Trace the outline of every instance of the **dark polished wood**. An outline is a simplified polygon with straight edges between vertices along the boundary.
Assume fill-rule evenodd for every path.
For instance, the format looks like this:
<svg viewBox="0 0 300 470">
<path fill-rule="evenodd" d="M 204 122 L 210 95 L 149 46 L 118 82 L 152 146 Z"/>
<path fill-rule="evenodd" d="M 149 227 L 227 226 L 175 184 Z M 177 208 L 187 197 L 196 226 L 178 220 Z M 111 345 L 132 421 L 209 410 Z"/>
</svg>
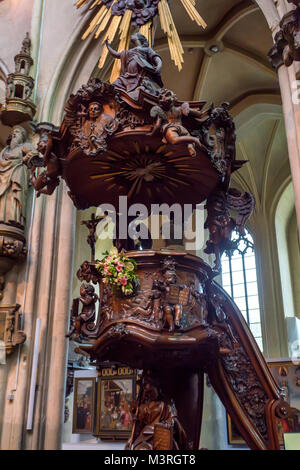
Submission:
<svg viewBox="0 0 300 470">
<path fill-rule="evenodd" d="M 85 354 L 97 365 L 106 361 L 115 361 L 144 371 L 140 397 L 136 406 L 135 423 L 128 447 L 134 449 L 197 449 L 199 445 L 203 400 L 203 373 L 208 374 L 212 384 L 251 449 L 279 449 L 275 425 L 275 416 L 286 417 L 290 412 L 243 317 L 232 300 L 213 279 L 220 269 L 220 255 L 230 247 L 231 232 L 235 229 L 242 233 L 247 220 L 254 208 L 253 195 L 230 188 L 231 175 L 246 162 L 236 161 L 234 122 L 228 111 L 228 103 L 205 107 L 205 102 L 181 102 L 171 90 L 163 88 L 161 80 L 161 58 L 147 44 L 146 38 L 138 34 L 133 37 L 135 45 L 133 49 L 119 53 L 107 44 L 110 53 L 121 60 L 121 75 L 112 85 L 95 78 L 83 85 L 66 103 L 64 120 L 58 130 L 43 122 L 37 127 L 41 135 L 39 149 L 43 157 L 32 156 L 27 163 L 34 173 L 37 167 L 44 166 L 46 170 L 32 182 L 39 193 L 52 194 L 61 177 L 67 182 L 71 199 L 78 210 L 108 202 L 118 208 L 119 196 L 128 196 L 128 204 L 142 203 L 149 209 L 152 204 L 197 204 L 206 200 L 209 236 L 206 251 L 215 254 L 216 261 L 214 270 L 201 259 L 183 252 L 169 251 L 130 251 L 133 244 L 126 242 L 129 257 L 136 261 L 139 280 L 132 295 L 126 296 L 113 290 L 100 275 L 94 262 L 95 220 L 86 222 L 89 232 L 88 242 L 92 248 L 92 262 L 84 261 L 76 274 L 81 282 L 99 284 L 99 307 L 96 313 L 97 297 L 92 286 L 83 284 L 80 300 L 84 306 L 79 314 L 79 299 L 75 299 L 72 311 L 73 326 L 68 334 L 80 343 L 77 352 Z M 295 59 L 297 44 L 288 44 Z M 119 249 L 122 245 L 116 235 L 115 246 Z M 235 219 L 230 211 L 237 212 Z"/>
<path fill-rule="evenodd" d="M 158 381 L 165 397 L 174 401 L 180 421 L 186 433 L 190 448 L 196 449 L 199 442 L 203 397 L 203 373 L 207 372 L 213 386 L 243 437 L 252 449 L 278 449 L 279 445 L 274 422 L 277 415 L 288 416 L 290 412 L 288 404 L 281 398 L 280 391 L 242 315 L 232 300 L 218 284 L 214 282 L 212 269 L 199 258 L 185 253 L 170 251 L 136 251 L 128 254 L 137 261 L 140 286 L 133 296 L 127 298 L 115 294 L 104 284 L 99 276 L 101 302 L 95 327 L 84 338 L 90 345 L 80 345 L 78 352 L 88 354 L 95 363 L 105 360 L 121 361 L 133 368 L 149 371 Z M 180 321 L 171 329 L 169 323 L 162 320 L 166 307 L 174 321 L 179 307 L 181 311 Z M 156 289 L 159 284 L 167 289 Z"/>
</svg>

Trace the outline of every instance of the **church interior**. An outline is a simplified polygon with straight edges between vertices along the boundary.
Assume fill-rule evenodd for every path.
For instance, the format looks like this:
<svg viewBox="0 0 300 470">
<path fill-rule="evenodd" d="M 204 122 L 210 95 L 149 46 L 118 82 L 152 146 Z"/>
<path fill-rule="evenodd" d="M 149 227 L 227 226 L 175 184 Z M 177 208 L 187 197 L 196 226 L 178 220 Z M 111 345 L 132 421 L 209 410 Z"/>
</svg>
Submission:
<svg viewBox="0 0 300 470">
<path fill-rule="evenodd" d="M 300 450 L 300 0 L 0 0 L 0 450 L 228 450 Z"/>
</svg>

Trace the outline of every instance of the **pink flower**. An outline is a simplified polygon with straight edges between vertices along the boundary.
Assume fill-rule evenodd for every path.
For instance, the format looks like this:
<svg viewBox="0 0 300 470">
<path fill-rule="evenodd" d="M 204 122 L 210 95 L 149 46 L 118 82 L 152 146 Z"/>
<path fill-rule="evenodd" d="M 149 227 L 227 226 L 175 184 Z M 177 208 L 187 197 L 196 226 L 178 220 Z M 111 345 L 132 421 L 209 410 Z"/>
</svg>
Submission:
<svg viewBox="0 0 300 470">
<path fill-rule="evenodd" d="M 111 271 L 110 271 L 108 266 L 104 266 L 104 268 L 105 274 L 110 275 L 112 274 Z"/>
<path fill-rule="evenodd" d="M 113 257 L 109 256 L 106 258 L 106 262 L 107 260 L 108 262 L 112 260 L 112 258 Z"/>
<path fill-rule="evenodd" d="M 127 283 L 128 277 L 126 276 L 124 276 L 120 278 L 119 279 L 120 285 L 121 283 L 124 287 Z"/>
<path fill-rule="evenodd" d="M 116 267 L 117 272 L 123 271 L 122 270 L 122 266 L 118 265 Z"/>
</svg>

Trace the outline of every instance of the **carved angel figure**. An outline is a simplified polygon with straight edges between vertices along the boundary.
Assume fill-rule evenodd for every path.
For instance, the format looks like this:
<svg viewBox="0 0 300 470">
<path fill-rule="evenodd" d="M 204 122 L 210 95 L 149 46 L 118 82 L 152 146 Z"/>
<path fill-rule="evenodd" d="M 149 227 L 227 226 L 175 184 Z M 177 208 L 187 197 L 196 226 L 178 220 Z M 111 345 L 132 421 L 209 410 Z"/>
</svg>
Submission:
<svg viewBox="0 0 300 470">
<path fill-rule="evenodd" d="M 159 106 L 153 106 L 150 112 L 152 118 L 156 118 L 156 121 L 150 135 L 154 135 L 159 130 L 163 135 L 162 143 L 168 143 L 172 145 L 177 145 L 182 143 L 187 144 L 188 151 L 191 156 L 196 156 L 196 148 L 203 149 L 206 153 L 206 148 L 202 145 L 197 137 L 191 136 L 187 129 L 182 125 L 182 117 L 185 116 L 192 115 L 198 118 L 202 116 L 201 112 L 190 108 L 188 102 L 185 102 L 179 105 L 176 105 L 176 95 L 170 90 L 164 89 L 160 91 L 159 100 Z"/>
<path fill-rule="evenodd" d="M 59 183 L 60 169 L 59 159 L 52 151 L 53 142 L 50 133 L 46 132 L 42 132 L 37 146 L 38 152 L 27 155 L 27 157 L 23 159 L 23 163 L 31 170 L 32 176 L 31 178 L 32 184 L 37 192 L 37 198 L 42 194 L 52 195 Z M 46 167 L 46 170 L 37 175 L 36 169 L 40 167 Z"/>
<path fill-rule="evenodd" d="M 98 297 L 93 286 L 89 284 L 82 284 L 80 288 L 80 299 L 74 299 L 73 303 L 72 314 L 72 325 L 69 332 L 66 336 L 78 340 L 80 336 L 82 330 L 82 326 L 85 324 L 94 323 L 96 311 L 95 306 L 96 301 L 97 303 Z M 83 306 L 80 314 L 78 314 L 78 300 L 82 303 Z"/>
</svg>

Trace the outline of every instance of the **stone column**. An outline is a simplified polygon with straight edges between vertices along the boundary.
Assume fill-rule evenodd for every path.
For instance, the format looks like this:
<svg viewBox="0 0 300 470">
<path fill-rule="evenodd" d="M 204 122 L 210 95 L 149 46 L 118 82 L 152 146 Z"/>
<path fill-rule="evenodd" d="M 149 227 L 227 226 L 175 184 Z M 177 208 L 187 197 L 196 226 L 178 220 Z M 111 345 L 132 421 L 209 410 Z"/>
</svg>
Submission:
<svg viewBox="0 0 300 470">
<path fill-rule="evenodd" d="M 269 57 L 273 66 L 277 70 L 281 93 L 282 101 L 282 105 L 284 117 L 292 179 L 293 183 L 295 198 L 295 204 L 297 216 L 297 223 L 300 230 L 300 106 L 297 102 L 297 90 L 300 91 L 300 88 L 296 81 L 296 77 L 299 78 L 300 62 L 294 61 L 290 67 L 285 67 L 283 60 L 283 51 L 287 44 L 283 31 L 278 23 L 277 29 L 272 30 L 274 37 L 275 44 L 269 53 Z M 296 7 L 282 0 L 281 0 L 276 3 L 279 21 L 290 10 Z"/>
<path fill-rule="evenodd" d="M 278 76 L 280 85 L 282 101 L 282 105 L 284 117 L 290 165 L 293 183 L 298 226 L 300 230 L 300 150 L 299 152 L 300 144 L 300 110 L 299 105 L 294 106 L 292 100 L 292 91 L 290 86 L 289 73 L 285 66 L 283 65 L 278 68 Z"/>
<path fill-rule="evenodd" d="M 53 291 L 55 254 L 55 250 L 56 246 L 55 242 L 58 235 L 58 217 L 57 213 L 60 200 L 60 191 L 58 191 L 50 197 L 45 198 L 45 204 L 43 214 L 43 223 L 40 228 L 41 232 L 41 241 L 40 254 L 38 260 L 36 261 L 39 266 L 38 275 L 35 282 L 36 297 L 34 303 L 35 317 L 33 321 L 40 317 L 41 321 L 41 337 L 39 349 L 37 385 L 37 389 L 35 395 L 35 404 L 32 431 L 26 431 L 26 438 L 24 444 L 25 449 L 39 449 L 42 438 L 45 419 L 43 414 L 44 398 L 47 388 L 47 372 L 49 368 L 49 364 L 47 360 L 48 348 L 51 336 L 51 299 Z M 34 338 L 32 338 L 32 346 L 33 348 Z M 35 323 L 32 324 L 34 329 Z"/>
<path fill-rule="evenodd" d="M 51 348 L 49 366 L 48 386 L 45 418 L 46 422 L 44 444 L 44 450 L 50 450 L 60 449 L 64 417 L 65 390 L 67 367 L 67 358 L 68 342 L 65 336 L 68 329 L 68 325 L 73 262 L 73 250 L 75 222 L 75 211 L 72 203 L 67 194 L 66 188 L 64 188 L 62 199 L 57 256 L 57 271 L 55 288 L 53 292 L 54 304 L 52 333 L 51 338 Z"/>
<path fill-rule="evenodd" d="M 25 411 L 27 395 L 27 388 L 30 375 L 30 355 L 32 347 L 32 335 L 34 323 L 34 305 L 36 293 L 36 285 L 39 268 L 40 249 L 41 229 L 43 217 L 43 197 L 36 203 L 32 225 L 31 240 L 29 240 L 30 249 L 27 261 L 29 263 L 28 276 L 20 286 L 23 295 L 22 310 L 24 314 L 24 328 L 27 338 L 25 344 L 21 346 L 19 355 L 15 354 L 10 364 L 9 370 L 7 370 L 8 377 L 7 386 L 4 390 L 6 397 L 14 387 L 14 400 L 11 402 L 5 401 L 5 405 L 3 411 L 3 424 L 0 449 L 22 449 L 23 436 L 25 427 Z"/>
</svg>

